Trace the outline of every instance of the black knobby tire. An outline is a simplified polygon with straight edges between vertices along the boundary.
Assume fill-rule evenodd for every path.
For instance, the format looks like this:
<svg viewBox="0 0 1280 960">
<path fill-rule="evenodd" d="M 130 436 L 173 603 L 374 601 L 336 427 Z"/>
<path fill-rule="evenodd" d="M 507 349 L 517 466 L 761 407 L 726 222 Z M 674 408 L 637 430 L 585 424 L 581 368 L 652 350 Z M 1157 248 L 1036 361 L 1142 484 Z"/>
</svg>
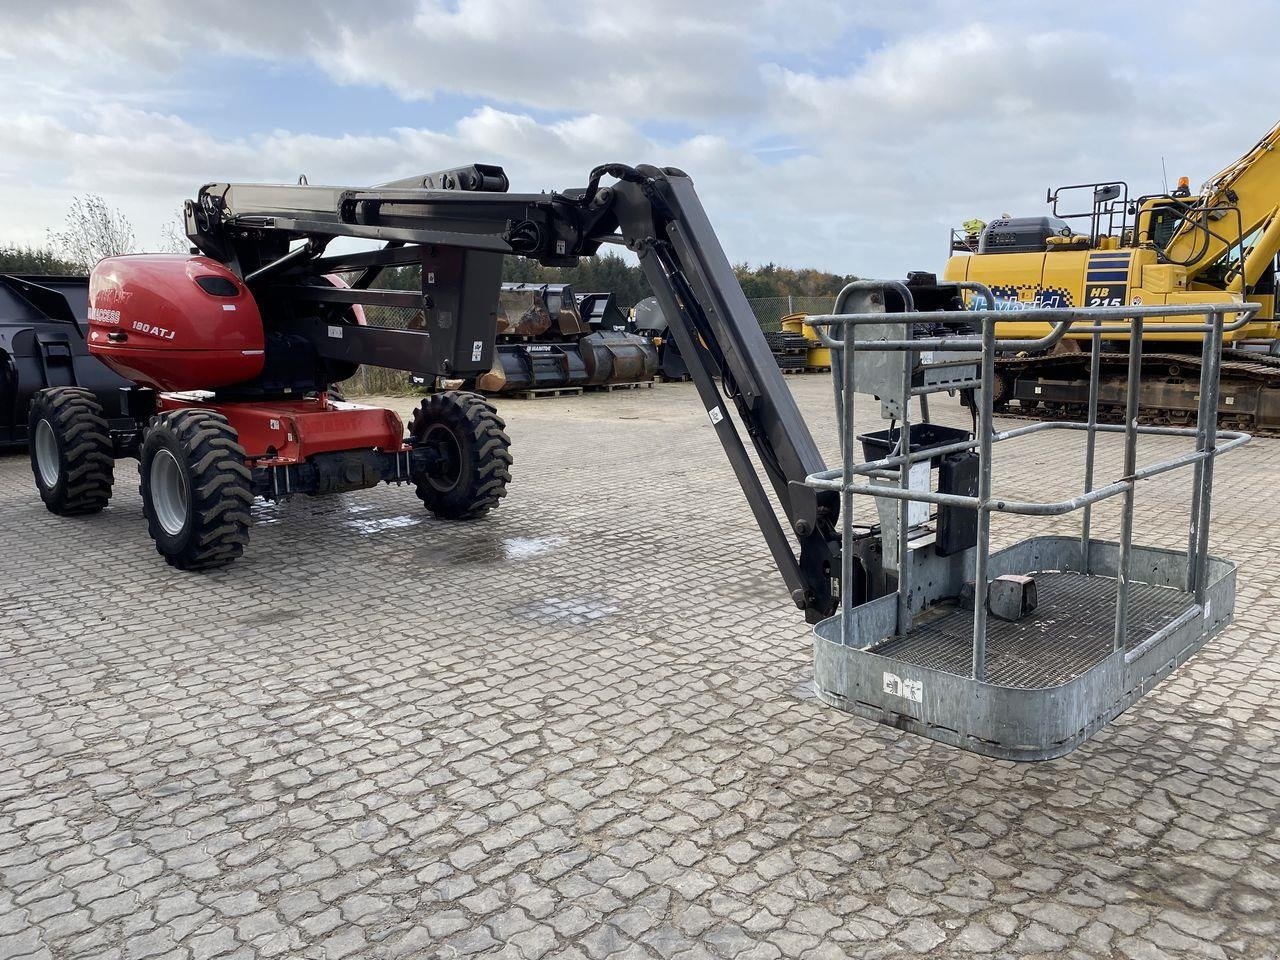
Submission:
<svg viewBox="0 0 1280 960">
<path fill-rule="evenodd" d="M 100 512 L 109 503 L 114 477 L 113 443 L 102 406 L 91 391 L 76 387 L 56 387 L 39 390 L 30 403 L 28 418 L 28 442 L 32 469 L 40 496 L 49 511 L 62 516 L 82 515 Z"/>
<path fill-rule="evenodd" d="M 183 570 L 205 570 L 226 565 L 240 556 L 248 542 L 252 500 L 251 475 L 235 431 L 221 414 L 199 409 L 186 409 L 154 416 L 145 431 L 140 458 L 140 491 L 149 532 L 158 551 L 170 565 Z"/>
<path fill-rule="evenodd" d="M 448 391 L 434 394 L 423 401 L 412 417 L 410 435 L 415 446 L 424 446 L 435 454 L 428 469 L 414 477 L 417 494 L 427 508 L 439 518 L 453 520 L 479 518 L 495 507 L 506 492 L 512 461 L 504 422 L 490 402 L 478 394 L 460 391 Z"/>
</svg>

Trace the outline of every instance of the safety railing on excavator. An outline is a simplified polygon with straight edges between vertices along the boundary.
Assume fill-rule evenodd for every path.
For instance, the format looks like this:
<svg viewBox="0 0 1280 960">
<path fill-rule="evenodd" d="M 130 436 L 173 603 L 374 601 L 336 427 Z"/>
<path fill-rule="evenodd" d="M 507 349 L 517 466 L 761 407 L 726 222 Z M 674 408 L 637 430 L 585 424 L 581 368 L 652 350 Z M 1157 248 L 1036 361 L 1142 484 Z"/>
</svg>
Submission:
<svg viewBox="0 0 1280 960">
<path fill-rule="evenodd" d="M 1247 433 L 1216 429 L 1223 334 L 1246 325 L 1259 307 L 1246 303 L 1086 308 L 1034 308 L 1016 311 L 1016 320 L 1052 324 L 1051 333 L 1033 340 L 1006 340 L 996 336 L 996 323 L 1011 320 L 1010 312 L 991 309 L 946 313 L 916 311 L 909 287 L 895 281 L 857 281 L 842 289 L 831 314 L 806 318 L 834 353 L 832 367 L 842 453 L 842 466 L 809 475 L 809 486 L 841 493 L 841 633 L 844 644 L 857 642 L 851 635 L 854 571 L 854 494 L 976 510 L 977 538 L 974 555 L 973 679 L 984 680 L 988 607 L 985 601 L 992 512 L 1053 517 L 1082 509 L 1080 538 L 1085 570 L 1088 566 L 1092 504 L 1123 496 L 1113 650 L 1125 649 L 1135 491 L 1138 483 L 1177 469 L 1194 466 L 1187 545 L 1187 590 L 1204 606 L 1214 460 L 1218 455 L 1250 441 Z M 978 376 L 946 386 L 977 389 L 977 436 L 967 440 L 911 451 L 909 401 L 901 404 L 900 428 L 892 455 L 855 464 L 854 400 L 856 393 L 854 354 L 863 351 L 906 351 L 925 356 L 934 351 L 970 352 L 978 360 Z M 996 356 L 1001 351 L 1033 352 L 1051 349 L 1069 331 L 1092 334 L 1087 421 L 1040 422 L 996 432 L 992 407 Z M 1203 336 L 1198 414 L 1194 429 L 1138 425 L 1143 325 L 1148 319 L 1182 316 L 1206 317 L 1195 322 L 1159 324 L 1162 332 L 1200 332 Z M 1065 500 L 1043 502 L 1012 499 L 992 493 L 992 449 L 998 443 L 1054 429 L 1086 432 L 1083 492 Z M 911 464 L 974 448 L 979 452 L 977 496 L 913 489 L 908 485 Z M 1098 423 L 1098 401 L 1103 335 L 1128 333 L 1128 374 L 1123 425 Z M 936 325 L 941 320 L 961 321 L 981 328 L 980 335 L 858 340 L 858 329 L 872 325 L 903 326 L 909 335 L 914 324 Z M 898 526 L 897 634 L 911 629 L 909 527 L 902 509 Z M 1122 476 L 1099 487 L 1093 484 L 1098 433 L 1121 433 L 1124 437 Z M 1196 449 L 1138 468 L 1136 452 L 1138 436 L 1193 437 Z M 883 307 L 885 293 L 891 290 L 903 299 L 905 312 L 844 313 L 851 296 L 869 296 L 872 305 Z M 913 363 L 905 363 L 900 395 L 904 402 L 930 389 L 913 383 Z M 991 291 L 981 283 L 957 283 L 990 305 L 996 303 Z M 861 477 L 897 481 L 897 487 L 854 481 Z M 834 327 L 844 331 L 843 337 L 832 337 Z"/>
</svg>

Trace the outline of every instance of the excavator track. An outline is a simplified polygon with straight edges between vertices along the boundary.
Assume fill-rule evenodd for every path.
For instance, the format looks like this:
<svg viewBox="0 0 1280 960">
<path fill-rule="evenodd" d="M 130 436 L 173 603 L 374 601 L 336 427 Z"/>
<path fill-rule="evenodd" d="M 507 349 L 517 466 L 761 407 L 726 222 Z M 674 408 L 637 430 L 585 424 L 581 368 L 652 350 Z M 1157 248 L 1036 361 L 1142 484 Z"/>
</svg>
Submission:
<svg viewBox="0 0 1280 960">
<path fill-rule="evenodd" d="M 1001 415 L 1036 420 L 1086 420 L 1088 411 L 1089 353 L 1082 352 L 1039 357 L 1009 357 L 997 359 L 996 411 Z M 1236 349 L 1223 350 L 1218 420 L 1220 428 L 1244 430 L 1261 437 L 1280 437 L 1280 358 Z M 1165 426 L 1194 426 L 1199 399 L 1200 355 L 1188 353 L 1143 353 L 1139 422 Z M 1105 423 L 1123 422 L 1128 365 L 1127 353 L 1103 353 L 1099 391 L 1098 420 Z"/>
</svg>

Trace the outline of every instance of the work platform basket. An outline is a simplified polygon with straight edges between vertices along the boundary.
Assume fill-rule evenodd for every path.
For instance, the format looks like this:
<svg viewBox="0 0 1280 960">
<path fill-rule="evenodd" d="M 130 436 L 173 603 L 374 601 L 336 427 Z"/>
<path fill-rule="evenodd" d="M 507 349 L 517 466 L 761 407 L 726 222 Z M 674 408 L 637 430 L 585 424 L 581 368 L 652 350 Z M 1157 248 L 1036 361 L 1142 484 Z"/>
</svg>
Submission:
<svg viewBox="0 0 1280 960">
<path fill-rule="evenodd" d="M 909 287 L 895 283 L 859 281 L 842 290 L 831 315 L 808 318 L 833 353 L 832 371 L 842 446 L 842 465 L 809 476 L 810 487 L 841 492 L 841 610 L 814 628 L 816 693 L 823 701 L 857 714 L 988 756 L 1014 760 L 1046 759 L 1066 754 L 1130 706 L 1232 620 L 1236 567 L 1207 553 L 1216 457 L 1249 441 L 1248 434 L 1217 429 L 1219 370 L 1223 333 L 1246 323 L 1257 306 L 1245 304 L 1018 310 L 1017 320 L 1050 324 L 1050 333 L 1033 341 L 998 339 L 995 323 L 1010 318 L 983 284 L 960 283 L 974 302 L 988 307 L 953 315 L 978 335 L 912 337 L 915 324 L 935 324 L 941 314 L 915 311 Z M 1048 351 L 1068 332 L 1090 335 L 1092 360 L 1086 421 L 1047 421 L 996 430 L 992 411 L 998 353 Z M 1138 425 L 1143 323 L 1165 332 L 1203 335 L 1197 426 L 1187 428 Z M 1048 502 L 1017 500 L 992 489 L 993 450 L 1046 430 L 1084 432 L 1083 489 L 1070 499 Z M 1134 545 L 1134 499 L 1145 480 L 1185 467 L 1190 473 L 1186 550 Z M 917 399 L 927 419 L 927 395 L 954 389 L 975 390 L 976 432 L 912 431 L 911 400 Z M 1123 424 L 1099 423 L 1098 393 L 1103 342 L 1110 335 L 1128 337 L 1128 376 Z M 994 512 L 1045 517 L 1080 512 L 1079 534 L 1033 537 L 992 552 L 989 521 Z M 855 396 L 872 394 L 896 429 L 872 433 L 866 462 L 856 463 Z M 1095 483 L 1097 440 L 1102 433 L 1123 437 L 1123 465 L 1119 477 Z M 1137 444 L 1142 436 L 1187 437 L 1194 448 L 1139 468 Z M 1091 537 L 1092 504 L 1121 497 L 1120 536 L 1116 543 Z M 932 527 L 944 514 L 969 516 L 971 538 L 945 551 Z M 952 458 L 969 458 L 969 483 L 930 489 L 929 470 Z M 855 500 L 872 497 L 878 510 L 858 516 Z M 885 313 L 886 299 L 906 305 L 904 312 Z"/>
</svg>

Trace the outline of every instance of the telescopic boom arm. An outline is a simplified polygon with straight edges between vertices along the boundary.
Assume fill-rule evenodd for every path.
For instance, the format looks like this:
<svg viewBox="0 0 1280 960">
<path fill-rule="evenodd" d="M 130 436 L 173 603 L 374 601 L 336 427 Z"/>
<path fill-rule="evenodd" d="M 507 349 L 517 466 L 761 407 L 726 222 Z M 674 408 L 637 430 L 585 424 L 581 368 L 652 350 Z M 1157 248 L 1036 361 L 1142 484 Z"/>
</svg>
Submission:
<svg viewBox="0 0 1280 960">
<path fill-rule="evenodd" d="M 494 317 L 503 256 L 519 256 L 565 267 L 611 243 L 634 251 L 662 308 L 703 403 L 793 600 L 813 623 L 835 611 L 839 569 L 838 495 L 805 486 L 804 478 L 826 467 L 687 175 L 677 169 L 613 164 L 594 169 L 586 189 L 534 194 L 510 194 L 502 168 L 478 164 L 368 188 L 224 184 L 209 184 L 186 207 L 187 234 L 203 254 L 226 264 L 246 281 L 263 307 L 264 324 L 306 338 L 322 357 L 410 370 L 432 376 L 470 375 L 490 368 L 496 327 Z M 422 331 L 339 324 L 352 303 L 421 309 L 425 323 Z M 384 267 L 412 265 L 422 268 L 422 292 L 373 288 Z M 325 253 L 336 236 L 382 241 L 381 249 L 342 254 Z M 335 287 L 326 275 L 357 272 L 349 288 Z M 758 455 L 759 467 L 748 454 L 728 402 Z M 780 506 L 793 543 L 760 477 L 761 470 Z"/>
</svg>

